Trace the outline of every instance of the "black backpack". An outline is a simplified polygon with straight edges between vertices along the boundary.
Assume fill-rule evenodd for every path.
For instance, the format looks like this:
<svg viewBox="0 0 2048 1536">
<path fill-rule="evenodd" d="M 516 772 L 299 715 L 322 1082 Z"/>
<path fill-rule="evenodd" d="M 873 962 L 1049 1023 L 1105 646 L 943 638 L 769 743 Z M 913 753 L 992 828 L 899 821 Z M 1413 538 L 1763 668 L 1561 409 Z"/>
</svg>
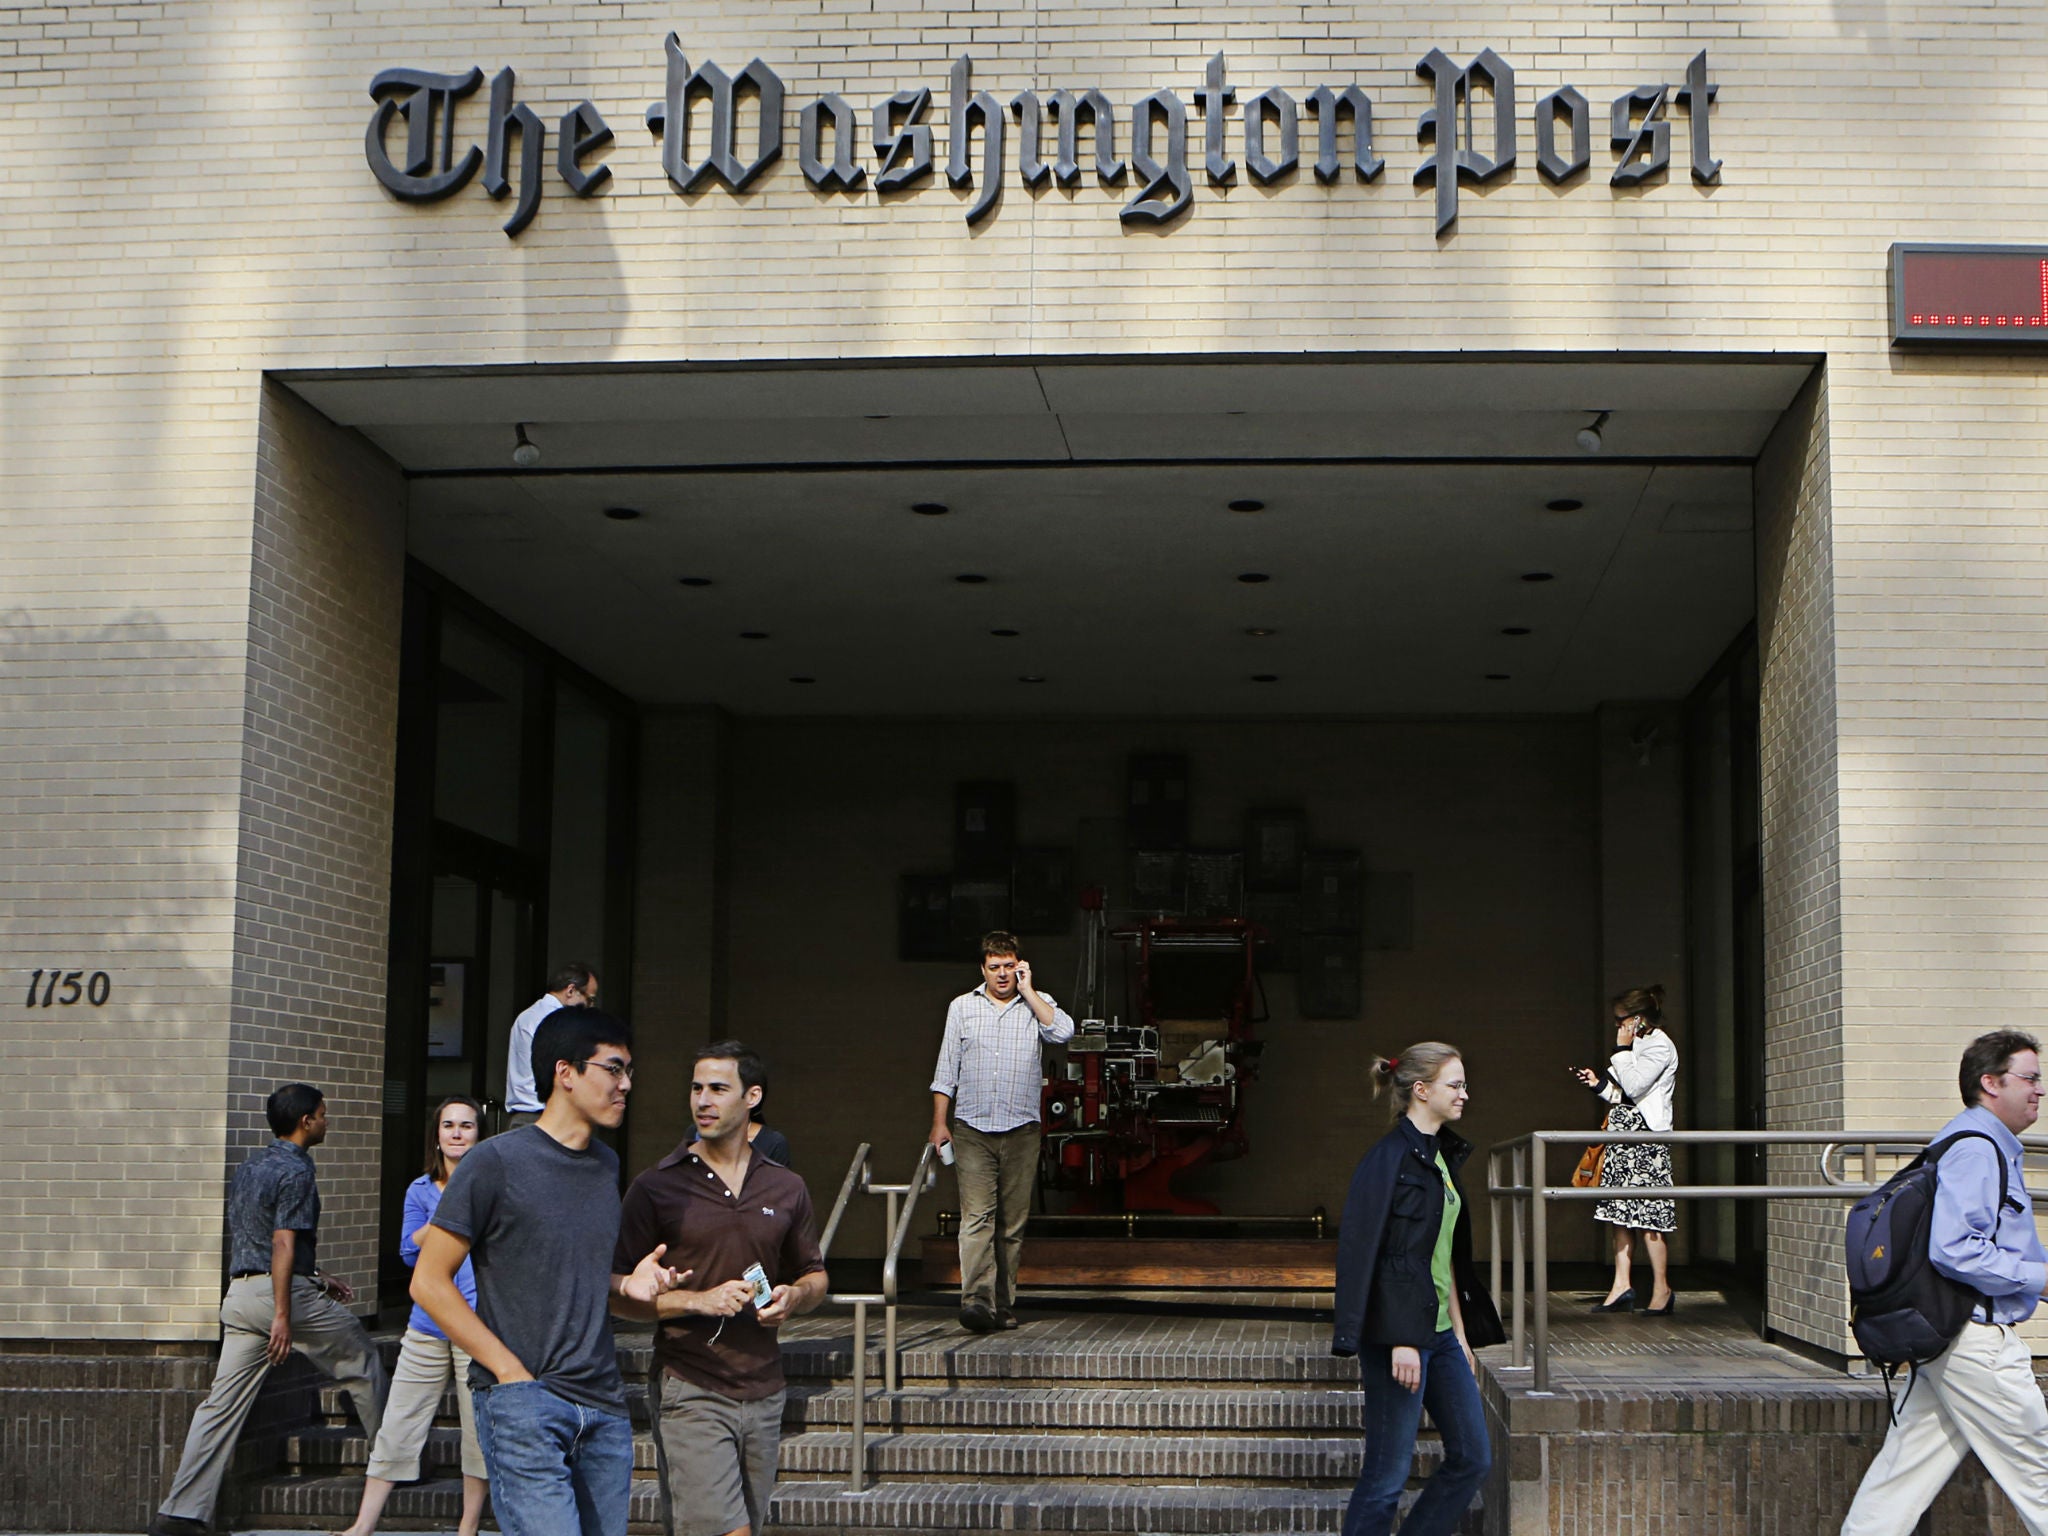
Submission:
<svg viewBox="0 0 2048 1536">
<path fill-rule="evenodd" d="M 1929 1260 L 1929 1240 L 1939 1160 L 1958 1140 L 1974 1137 L 1998 1144 L 1982 1131 L 1962 1131 L 1932 1145 L 1851 1210 L 1847 1227 L 1847 1259 L 1853 1336 L 1866 1357 L 1881 1369 L 1888 1388 L 1900 1367 L 1921 1365 L 1936 1358 L 1952 1343 L 1984 1298 L 1970 1288 L 1940 1273 Z M 2001 1221 L 2007 1195 L 2007 1169 L 2001 1153 L 1999 1217 Z"/>
</svg>

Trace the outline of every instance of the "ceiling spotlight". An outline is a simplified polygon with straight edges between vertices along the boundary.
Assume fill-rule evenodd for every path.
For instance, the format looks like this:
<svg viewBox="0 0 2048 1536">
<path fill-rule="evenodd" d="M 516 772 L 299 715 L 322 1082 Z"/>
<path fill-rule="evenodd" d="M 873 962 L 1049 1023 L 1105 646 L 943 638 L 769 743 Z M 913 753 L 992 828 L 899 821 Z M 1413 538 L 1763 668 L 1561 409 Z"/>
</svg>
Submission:
<svg viewBox="0 0 2048 1536">
<path fill-rule="evenodd" d="M 1546 571 L 1529 571 L 1521 574 L 1519 578 L 1522 582 L 1532 584 L 1549 582 L 1555 579 L 1553 573 Z"/>
<path fill-rule="evenodd" d="M 974 573 L 964 573 L 956 575 L 953 579 L 958 583 L 970 585 L 985 584 L 989 579 L 986 575 Z"/>
<path fill-rule="evenodd" d="M 767 640 L 769 636 L 768 632 L 754 631 L 740 632 L 739 638 L 745 640 L 756 641 Z"/>
<path fill-rule="evenodd" d="M 1278 631 L 1269 627 L 1247 627 L 1243 633 L 1249 637 L 1261 638 L 1273 636 Z"/>
<path fill-rule="evenodd" d="M 919 515 L 926 516 L 940 516 L 945 515 L 949 512 L 949 508 L 946 504 L 935 502 L 921 502 L 912 504 L 910 510 Z"/>
<path fill-rule="evenodd" d="M 1010 628 L 998 628 L 988 631 L 992 637 L 1003 638 L 1014 638 L 1020 636 L 1020 631 Z"/>
<path fill-rule="evenodd" d="M 1591 424 L 1579 430 L 1574 438 L 1577 445 L 1585 453 L 1597 453 L 1601 451 L 1603 444 L 1601 429 L 1607 422 L 1611 414 L 1610 410 L 1599 410 Z"/>
<path fill-rule="evenodd" d="M 1025 674 L 1019 677 L 1019 682 L 1027 684 L 1043 684 L 1047 678 L 1043 675 Z"/>
<path fill-rule="evenodd" d="M 1256 513 L 1264 510 L 1266 505 L 1262 500 L 1252 499 L 1240 499 L 1228 502 L 1228 509 L 1233 512 L 1242 513 Z"/>
<path fill-rule="evenodd" d="M 608 519 L 618 521 L 630 521 L 640 519 L 643 515 L 641 511 L 634 508 L 622 506 L 614 506 L 603 509 L 603 515 Z"/>
<path fill-rule="evenodd" d="M 679 585 L 692 588 L 704 588 L 713 584 L 712 579 L 699 576 L 684 576 L 678 578 Z"/>
<path fill-rule="evenodd" d="M 1574 498 L 1560 498 L 1551 500 L 1546 503 L 1546 510 L 1555 513 L 1567 513 L 1579 511 L 1583 508 L 1584 504 L 1582 500 Z"/>
<path fill-rule="evenodd" d="M 1244 584 L 1259 584 L 1267 582 L 1271 579 L 1267 573 L 1247 572 L 1236 576 L 1237 581 Z"/>
<path fill-rule="evenodd" d="M 516 440 L 511 459 L 515 465 L 522 468 L 531 468 L 541 461 L 541 449 L 530 440 L 527 424 L 521 423 L 515 427 Z"/>
<path fill-rule="evenodd" d="M 1256 683 L 1273 683 L 1279 680 L 1277 675 L 1273 674 L 1256 674 L 1251 676 L 1250 680 Z"/>
<path fill-rule="evenodd" d="M 1532 633 L 1531 628 L 1519 626 L 1503 627 L 1499 632 L 1502 636 L 1513 637 L 1524 637 Z"/>
</svg>

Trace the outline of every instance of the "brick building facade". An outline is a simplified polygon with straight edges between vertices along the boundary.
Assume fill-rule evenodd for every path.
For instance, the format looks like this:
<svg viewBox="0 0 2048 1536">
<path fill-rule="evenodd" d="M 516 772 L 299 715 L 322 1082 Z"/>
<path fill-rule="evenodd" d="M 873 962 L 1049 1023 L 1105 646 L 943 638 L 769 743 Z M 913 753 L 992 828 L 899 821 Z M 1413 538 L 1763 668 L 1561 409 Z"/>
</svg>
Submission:
<svg viewBox="0 0 2048 1536">
<path fill-rule="evenodd" d="M 2048 967 L 2044 878 L 2042 374 L 2028 354 L 1903 351 L 1890 345 L 1885 260 L 1894 241 L 2026 241 L 2048 158 L 2032 64 L 2048 44 L 2018 12 L 1917 4 L 1443 5 L 1422 18 L 1350 3 L 996 8 L 763 4 L 16 6 L 0 17 L 0 520 L 0 835 L 7 1055 L 30 1079 L 0 1123 L 0 1337 L 46 1349 L 203 1344 L 216 1329 L 223 1175 L 260 1137 L 260 1094 L 284 1076 L 325 1086 L 337 1132 L 321 1155 L 328 1265 L 369 1275 L 381 1251 L 378 1206 L 403 594 L 437 422 L 393 419 L 387 383 L 440 383 L 509 448 L 529 385 L 727 389 L 774 402 L 779 369 L 873 368 L 866 411 L 898 464 L 944 460 L 948 380 L 1016 364 L 1135 364 L 1513 366 L 1768 364 L 1804 379 L 1747 450 L 1714 461 L 1753 482 L 1764 986 L 1762 1119 L 1779 1128 L 1935 1123 L 1947 1112 L 1956 1047 Z M 845 1014 L 873 1050 L 840 1059 L 773 989 L 798 862 L 762 785 L 811 798 L 798 729 L 619 683 L 641 705 L 633 997 L 648 1066 L 641 1101 L 674 1092 L 705 1029 L 773 1036 L 793 1069 L 778 1090 L 823 1191 L 866 1124 L 917 1113 L 925 1038 L 889 1035 L 904 1008 L 944 1002 L 951 975 Z M 1294 1070 L 1408 1039 L 1472 986 L 1500 1083 L 1563 1063 L 1556 1036 L 1650 966 L 1683 973 L 1683 935 L 1628 950 L 1600 914 L 1598 742 L 1572 741 L 1469 793 L 1475 807 L 1512 787 L 1581 840 L 1561 860 L 1502 869 L 1502 887 L 1566 892 L 1539 979 L 1500 990 L 1465 951 L 1385 988 L 1372 1031 L 1297 1032 Z M 365 161 L 379 71 L 471 69 L 485 81 L 454 108 L 453 153 L 487 145 L 491 79 L 503 68 L 549 132 L 533 222 L 508 238 L 519 178 L 495 201 L 478 175 L 443 202 L 394 198 Z M 742 188 L 672 186 L 644 110 L 664 97 L 670 29 L 691 64 L 767 62 L 783 82 L 783 155 Z M 1464 64 L 1489 47 L 1515 70 L 1517 164 L 1459 189 L 1457 221 L 1439 234 L 1417 61 L 1434 49 Z M 1800 1208 L 1769 1223 L 1768 1324 L 1825 1350 L 1846 1342 L 1830 1215 Z M 1123 182 L 1025 183 L 1026 118 L 1060 90 L 1099 89 L 1118 110 Z M 1142 188 L 1132 109 L 1168 88 L 1186 113 L 1188 209 L 1159 223 L 1120 219 Z M 1306 1086 L 1275 1136 L 1324 1202 L 1360 1137 L 1354 1090 Z M 1641 85 L 1666 87 L 1669 170 L 1615 186 L 1608 104 Z M 874 104 L 929 89 L 934 174 L 879 194 Z M 1007 125 L 1000 199 L 977 221 L 987 120 L 950 185 L 952 75 L 961 56 Z M 843 96 L 862 186 L 820 190 L 799 165 L 800 111 L 825 92 Z M 1537 167 L 1536 103 L 1570 84 L 1590 103 L 1591 168 L 1555 183 Z M 1378 177 L 1355 174 L 1347 116 L 1336 177 L 1317 178 L 1316 87 L 1369 95 Z M 1610 410 L 1608 454 L 1629 457 L 1633 416 L 1751 410 L 1755 402 L 1558 398 L 1558 462 L 1585 410 Z M 1530 453 L 1482 400 L 1414 428 L 1445 461 Z M 853 744 L 855 774 L 930 761 L 929 793 L 987 765 L 879 727 Z M 1298 108 L 1301 167 L 1263 184 L 1251 174 L 1247 111 L 1277 144 L 1280 108 L 1248 105 L 1271 86 Z M 587 99 L 617 135 L 567 162 L 611 177 L 579 198 L 557 166 L 564 114 Z M 1112 766 L 1159 734 L 1136 728 L 1047 747 L 1046 783 L 1092 752 Z M 106 972 L 105 1005 L 21 1003 L 31 973 Z M 1424 737 L 1341 749 L 1312 731 L 1289 752 L 1382 755 L 1431 780 Z M 596 405 L 554 436 L 549 470 L 630 466 L 617 445 L 564 449 Z M 788 403 L 757 470 L 813 455 L 803 410 Z M 1472 908 L 1481 951 L 1522 931 L 1517 910 Z M 1205 113 L 1196 94 L 1220 51 L 1237 101 Z M 680 408 L 678 433 L 716 436 L 738 411 Z M 1693 177 L 1693 113 L 1709 120 L 1716 178 Z M 673 1117 L 636 1120 L 633 1156 L 664 1151 Z M 1519 734 L 1442 750 L 1512 761 Z M 1528 1112 L 1562 1125 L 1574 1102 L 1543 1089 Z M 1702 51 L 1717 97 L 1677 97 Z M 1353 839 L 1406 815 L 1396 785 Z M 849 885 L 831 921 L 842 932 L 874 892 Z M 853 1109 L 833 1090 L 868 1071 L 875 1096 Z M 1212 142 L 1236 165 L 1227 185 L 1204 166 Z M 709 154 L 701 102 L 686 158 Z M 1169 161 L 1163 104 L 1150 148 Z"/>
</svg>

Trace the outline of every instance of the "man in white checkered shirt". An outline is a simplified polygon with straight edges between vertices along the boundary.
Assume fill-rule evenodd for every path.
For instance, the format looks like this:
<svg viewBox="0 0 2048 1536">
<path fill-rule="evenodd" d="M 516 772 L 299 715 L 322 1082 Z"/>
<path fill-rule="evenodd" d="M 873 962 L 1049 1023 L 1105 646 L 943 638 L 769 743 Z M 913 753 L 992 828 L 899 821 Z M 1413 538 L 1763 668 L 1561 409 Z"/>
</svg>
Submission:
<svg viewBox="0 0 2048 1536">
<path fill-rule="evenodd" d="M 1019 1326 L 1013 1307 L 1025 1228 L 1040 1160 L 1041 1045 L 1066 1043 L 1074 1033 L 1074 1020 L 1033 986 L 1029 963 L 1020 961 L 1015 937 L 997 930 L 981 940 L 983 983 L 951 1002 L 931 1091 L 935 1097 L 931 1144 L 953 1143 L 961 1209 L 962 1326 L 978 1333 Z"/>
</svg>

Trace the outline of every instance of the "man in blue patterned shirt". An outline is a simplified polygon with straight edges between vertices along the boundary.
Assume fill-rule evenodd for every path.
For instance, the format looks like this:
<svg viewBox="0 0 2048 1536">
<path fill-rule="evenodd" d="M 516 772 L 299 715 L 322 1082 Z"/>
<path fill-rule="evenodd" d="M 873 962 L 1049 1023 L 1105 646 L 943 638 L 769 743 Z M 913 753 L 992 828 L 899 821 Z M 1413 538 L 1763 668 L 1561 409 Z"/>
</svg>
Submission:
<svg viewBox="0 0 2048 1536">
<path fill-rule="evenodd" d="M 997 930 L 981 940 L 983 983 L 950 1004 L 934 1079 L 932 1145 L 954 1145 L 961 1211 L 962 1325 L 974 1333 L 1019 1326 L 1013 1305 L 1040 1150 L 1041 1044 L 1061 1044 L 1072 1038 L 1075 1022 L 1046 995 L 1033 988 L 1030 965 L 1019 958 L 1016 938 Z"/>
<path fill-rule="evenodd" d="M 327 1135 L 327 1111 L 321 1091 L 298 1082 L 276 1089 L 266 1101 L 266 1117 L 276 1139 L 251 1154 L 232 1177 L 227 1204 L 231 1280 L 220 1310 L 223 1332 L 218 1368 L 210 1392 L 192 1417 L 174 1485 L 150 1528 L 151 1536 L 198 1536 L 207 1530 L 239 1434 L 269 1369 L 298 1350 L 336 1379 L 354 1401 L 364 1432 L 374 1444 L 389 1386 L 381 1356 L 360 1321 L 345 1309 L 354 1292 L 344 1281 L 321 1275 L 315 1261 L 320 1202 L 311 1150 Z"/>
</svg>

